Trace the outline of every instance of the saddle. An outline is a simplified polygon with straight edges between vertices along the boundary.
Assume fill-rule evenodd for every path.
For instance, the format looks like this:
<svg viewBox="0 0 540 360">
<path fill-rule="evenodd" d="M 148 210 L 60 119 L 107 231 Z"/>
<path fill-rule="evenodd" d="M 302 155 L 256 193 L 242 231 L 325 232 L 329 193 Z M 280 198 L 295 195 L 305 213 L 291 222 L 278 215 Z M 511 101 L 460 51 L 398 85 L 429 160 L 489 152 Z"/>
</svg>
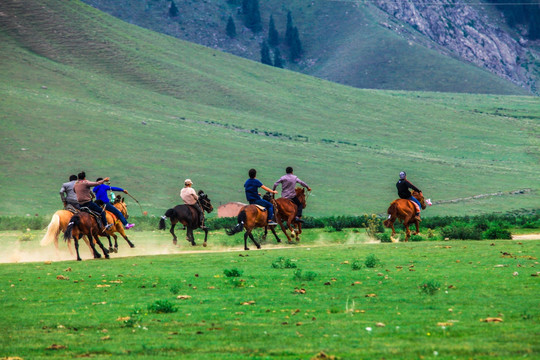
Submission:
<svg viewBox="0 0 540 360">
<path fill-rule="evenodd" d="M 103 226 L 101 219 L 101 215 L 87 207 L 81 207 L 80 211 L 83 212 L 85 212 L 93 216 L 97 223 L 99 228 L 102 228 Z"/>
<path fill-rule="evenodd" d="M 72 205 L 71 204 L 67 204 L 64 209 L 65 210 L 69 211 L 74 214 L 76 214 L 80 211 L 77 209 Z"/>
<path fill-rule="evenodd" d="M 260 211 L 265 212 L 268 210 L 263 206 L 256 204 L 254 204 Z"/>
</svg>

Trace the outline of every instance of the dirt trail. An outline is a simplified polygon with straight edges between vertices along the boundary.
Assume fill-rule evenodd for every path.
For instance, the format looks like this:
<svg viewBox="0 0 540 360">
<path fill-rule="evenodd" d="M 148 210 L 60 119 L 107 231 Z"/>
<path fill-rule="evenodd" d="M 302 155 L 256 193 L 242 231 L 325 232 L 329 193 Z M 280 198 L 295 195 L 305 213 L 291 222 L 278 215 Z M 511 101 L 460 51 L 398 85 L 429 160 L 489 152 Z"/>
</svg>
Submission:
<svg viewBox="0 0 540 360">
<path fill-rule="evenodd" d="M 513 241 L 514 240 L 540 240 L 540 233 L 535 233 L 531 234 L 515 235 L 512 236 Z"/>
</svg>

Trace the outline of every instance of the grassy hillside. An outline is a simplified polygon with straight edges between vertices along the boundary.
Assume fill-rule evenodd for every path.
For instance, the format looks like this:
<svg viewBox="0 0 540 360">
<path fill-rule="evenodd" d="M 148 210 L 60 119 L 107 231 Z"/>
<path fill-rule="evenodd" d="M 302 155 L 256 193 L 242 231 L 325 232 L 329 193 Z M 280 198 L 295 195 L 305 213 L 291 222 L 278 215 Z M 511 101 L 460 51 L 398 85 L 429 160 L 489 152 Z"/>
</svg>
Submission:
<svg viewBox="0 0 540 360">
<path fill-rule="evenodd" d="M 280 44 L 280 51 L 286 60 L 285 67 L 300 72 L 343 84 L 361 88 L 502 94 L 525 95 L 527 91 L 478 67 L 451 57 L 448 52 L 407 25 L 393 22 L 374 5 L 352 1 L 324 1 L 308 2 L 300 0 L 280 0 L 260 1 L 260 11 L 264 30 L 256 34 L 244 27 L 240 0 L 176 1 L 180 15 L 172 19 L 168 14 L 170 0 L 82 0 L 97 8 L 133 24 L 182 39 L 215 48 L 259 62 L 261 42 L 268 37 L 268 24 L 270 16 L 274 17 L 276 28 L 283 39 L 285 33 L 287 12 L 291 10 L 294 26 L 298 26 L 305 55 L 298 63 L 289 62 L 289 48 Z M 237 37 L 233 40 L 226 35 L 225 30 L 229 16 L 233 17 L 237 30 Z M 398 35 L 387 27 L 400 28 L 403 34 Z"/>
<path fill-rule="evenodd" d="M 504 194 L 432 206 L 425 215 L 489 212 L 538 207 L 540 196 L 538 191 L 540 101 L 535 97 L 493 96 L 360 90 L 256 63 L 129 25 L 77 1 L 64 2 L 28 0 L 0 3 L 0 98 L 2 139 L 0 215 L 53 212 L 61 206 L 58 190 L 69 175 L 84 169 L 92 181 L 99 176 L 111 176 L 113 185 L 127 188 L 150 214 L 158 215 L 180 201 L 178 193 L 185 177 L 193 179 L 195 188 L 206 190 L 215 204 L 244 200 L 243 185 L 250 167 L 258 168 L 261 181 L 269 186 L 283 174 L 286 166 L 294 166 L 296 174 L 313 188 L 306 211 L 309 215 L 382 213 L 396 195 L 394 186 L 398 172 L 406 169 L 412 182 L 436 202 L 499 192 Z M 520 195 L 506 194 L 516 189 L 532 189 Z"/>
</svg>

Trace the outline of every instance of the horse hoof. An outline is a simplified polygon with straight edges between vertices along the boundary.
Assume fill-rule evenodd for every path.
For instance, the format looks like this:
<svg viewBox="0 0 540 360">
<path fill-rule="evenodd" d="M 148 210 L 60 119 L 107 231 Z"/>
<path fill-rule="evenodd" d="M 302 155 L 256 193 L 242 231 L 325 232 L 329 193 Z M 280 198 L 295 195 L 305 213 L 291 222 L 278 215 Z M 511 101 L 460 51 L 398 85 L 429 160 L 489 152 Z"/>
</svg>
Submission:
<svg viewBox="0 0 540 360">
<path fill-rule="evenodd" d="M 130 245 L 130 248 L 135 248 L 135 245 L 132 243 L 128 244 Z"/>
<path fill-rule="evenodd" d="M 118 248 L 114 248 L 114 253 L 118 253 Z"/>
<path fill-rule="evenodd" d="M 109 252 L 114 252 L 114 248 L 110 247 L 109 250 Z"/>
<path fill-rule="evenodd" d="M 245 248 L 244 250 L 246 251 L 249 251 L 250 249 L 246 247 Z"/>
<path fill-rule="evenodd" d="M 258 247 L 257 245 L 257 249 L 261 249 L 261 248 L 260 244 Z"/>
<path fill-rule="evenodd" d="M 175 240 L 177 239 L 173 240 L 173 245 L 177 245 L 177 240 Z"/>
<path fill-rule="evenodd" d="M 205 241 L 203 244 L 203 247 L 207 247 L 207 243 Z"/>
</svg>

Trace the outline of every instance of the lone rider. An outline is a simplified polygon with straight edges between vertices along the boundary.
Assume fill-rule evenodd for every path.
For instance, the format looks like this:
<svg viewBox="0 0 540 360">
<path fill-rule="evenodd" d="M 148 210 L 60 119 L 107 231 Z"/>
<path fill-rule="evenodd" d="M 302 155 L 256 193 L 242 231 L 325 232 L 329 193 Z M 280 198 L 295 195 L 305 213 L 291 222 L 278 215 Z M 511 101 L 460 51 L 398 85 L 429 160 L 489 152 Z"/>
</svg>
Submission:
<svg viewBox="0 0 540 360">
<path fill-rule="evenodd" d="M 114 191 L 121 191 L 127 194 L 127 190 L 117 187 L 113 187 L 107 184 L 103 184 L 94 186 L 93 191 L 96 195 L 96 200 L 101 200 L 104 204 L 106 210 L 114 214 L 122 223 L 125 229 L 127 230 L 133 227 L 136 224 L 128 223 L 124 216 L 116 207 L 111 204 L 107 193 L 109 190 Z M 103 180 L 101 177 L 96 180 L 98 182 Z"/>
<path fill-rule="evenodd" d="M 77 199 L 77 196 L 74 190 L 74 186 L 77 180 L 77 176 L 72 174 L 69 178 L 69 182 L 63 183 L 63 184 L 60 190 L 60 196 L 65 208 L 70 205 L 77 209 L 81 209 L 79 203 Z"/>
<path fill-rule="evenodd" d="M 90 182 L 86 179 L 86 175 L 84 171 L 78 174 L 78 179 L 74 186 L 74 190 L 77 195 L 78 201 L 81 207 L 87 207 L 101 215 L 102 223 L 106 231 L 114 224 L 108 224 L 106 218 L 106 213 L 103 208 L 98 205 L 92 201 L 91 187 L 103 184 L 105 181 L 109 181 L 108 177 L 102 180 L 95 182 Z"/>
<path fill-rule="evenodd" d="M 197 210 L 198 216 L 198 223 L 199 227 L 204 228 L 204 213 L 200 206 L 198 202 L 198 196 L 196 192 L 192 187 L 193 183 L 189 178 L 184 181 L 184 188 L 181 189 L 180 195 L 185 204 L 191 206 Z"/>
<path fill-rule="evenodd" d="M 272 203 L 261 198 L 260 194 L 258 192 L 258 188 L 262 188 L 262 189 L 271 193 L 275 194 L 278 192 L 265 186 L 260 180 L 256 179 L 256 170 L 252 168 L 248 171 L 249 179 L 244 183 L 246 198 L 249 204 L 256 204 L 262 206 L 266 208 L 268 213 L 268 225 L 273 226 L 278 224 L 273 221 L 274 211 Z"/>
<path fill-rule="evenodd" d="M 413 196 L 409 190 L 411 189 L 420 193 L 423 192 L 420 190 L 407 180 L 406 174 L 403 170 L 399 175 L 399 179 L 396 185 L 398 191 L 398 195 L 401 199 L 405 199 L 413 201 L 417 205 L 417 210 L 415 216 L 416 220 L 421 221 L 420 217 L 420 213 L 421 203 Z"/>
<path fill-rule="evenodd" d="M 296 216 L 295 221 L 299 222 L 303 222 L 302 218 L 301 220 L 302 214 L 303 206 L 299 199 L 297 198 L 295 188 L 297 183 L 311 191 L 311 189 L 308 185 L 293 174 L 293 167 L 286 167 L 286 174 L 276 181 L 273 186 L 274 191 L 281 182 L 282 188 L 281 197 L 292 200 L 297 206 L 297 212 Z"/>
</svg>

